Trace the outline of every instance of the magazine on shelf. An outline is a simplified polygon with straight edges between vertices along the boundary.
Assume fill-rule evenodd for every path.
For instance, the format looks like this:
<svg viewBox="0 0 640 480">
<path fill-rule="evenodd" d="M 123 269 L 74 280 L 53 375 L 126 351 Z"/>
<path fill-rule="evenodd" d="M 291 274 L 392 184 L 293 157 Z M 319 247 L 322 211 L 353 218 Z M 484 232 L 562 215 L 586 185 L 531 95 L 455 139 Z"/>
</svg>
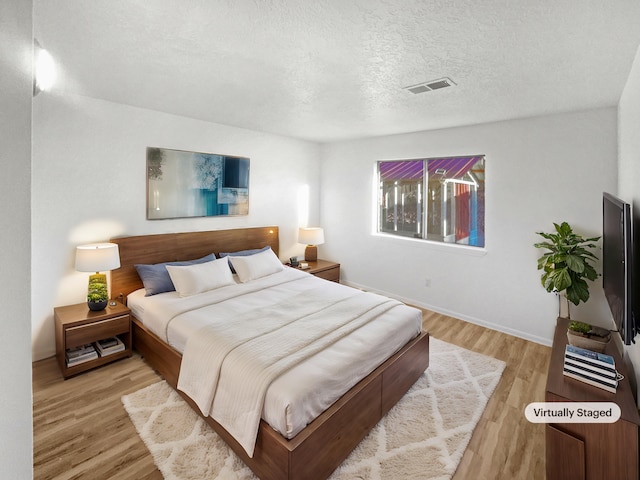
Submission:
<svg viewBox="0 0 640 480">
<path fill-rule="evenodd" d="M 95 350 L 93 344 L 84 344 L 86 345 L 81 345 L 76 347 L 70 348 L 66 350 L 66 354 L 67 358 L 73 358 L 87 353 Z"/>
<path fill-rule="evenodd" d="M 615 387 L 609 383 L 599 379 L 570 371 L 565 368 L 563 374 L 568 377 L 575 379 L 587 384 L 603 389 L 612 393 L 616 393 L 617 387 L 617 381 Z"/>
<path fill-rule="evenodd" d="M 565 357 L 565 367 L 569 367 L 586 373 L 595 376 L 613 380 L 614 382 L 617 378 L 617 374 L 615 370 L 605 369 L 589 364 L 576 361 L 573 358 Z"/>
<path fill-rule="evenodd" d="M 617 388 L 619 377 L 615 367 L 615 362 L 612 356 L 595 352 L 570 345 L 567 345 L 565 349 L 563 372 L 564 375 L 594 386 L 601 388 L 610 392 L 615 393 Z"/>
<path fill-rule="evenodd" d="M 573 365 L 569 363 L 565 363 L 564 370 L 599 382 L 604 384 L 608 384 L 614 387 L 617 387 L 618 381 L 616 377 L 602 375 L 592 371 L 588 369 L 584 369 Z"/>
<path fill-rule="evenodd" d="M 565 352 L 565 358 L 570 358 L 577 362 L 581 362 L 587 364 L 597 367 L 610 370 L 615 374 L 615 362 L 612 356 L 569 345 L 566 345 Z"/>
<path fill-rule="evenodd" d="M 123 342 L 117 337 L 111 337 L 105 339 L 99 340 L 95 342 L 95 346 L 100 356 L 104 356 L 119 352 L 125 350 L 125 346 Z"/>
<path fill-rule="evenodd" d="M 66 350 L 66 362 L 68 366 L 80 364 L 98 357 L 96 350 L 92 344 L 84 345 L 72 348 Z"/>
</svg>

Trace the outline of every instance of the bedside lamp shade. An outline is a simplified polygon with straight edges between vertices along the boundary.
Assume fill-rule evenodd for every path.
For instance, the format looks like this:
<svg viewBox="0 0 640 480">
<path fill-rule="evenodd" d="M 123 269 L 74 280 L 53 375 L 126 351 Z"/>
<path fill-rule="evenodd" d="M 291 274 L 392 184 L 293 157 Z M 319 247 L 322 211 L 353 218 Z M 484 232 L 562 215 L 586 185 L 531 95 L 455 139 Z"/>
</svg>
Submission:
<svg viewBox="0 0 640 480">
<path fill-rule="evenodd" d="M 120 261 L 118 245 L 113 243 L 100 243 L 96 244 L 81 245 L 76 248 L 76 258 L 75 267 L 77 271 L 86 272 L 96 272 L 89 279 L 89 283 L 87 299 L 90 310 L 101 310 L 105 308 L 108 300 L 108 292 L 106 274 L 98 273 L 116 269 L 120 267 Z"/>
<path fill-rule="evenodd" d="M 120 261 L 118 245 L 113 243 L 98 243 L 78 246 L 76 249 L 76 257 L 75 270 L 82 272 L 96 272 L 113 270 L 120 267 Z"/>
<path fill-rule="evenodd" d="M 317 250 L 316 246 L 324 243 L 324 232 L 322 228 L 318 227 L 310 227 L 306 228 L 299 228 L 298 242 L 307 245 L 305 252 L 305 261 L 317 261 Z"/>
</svg>

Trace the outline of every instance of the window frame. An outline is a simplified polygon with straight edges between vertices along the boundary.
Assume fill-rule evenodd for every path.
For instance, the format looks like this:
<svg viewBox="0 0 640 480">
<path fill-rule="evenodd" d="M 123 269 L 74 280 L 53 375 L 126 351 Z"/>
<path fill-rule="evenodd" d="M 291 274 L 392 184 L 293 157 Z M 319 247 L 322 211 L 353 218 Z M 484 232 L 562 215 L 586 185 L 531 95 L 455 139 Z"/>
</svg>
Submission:
<svg viewBox="0 0 640 480">
<path fill-rule="evenodd" d="M 483 226 L 482 230 L 483 240 L 483 245 L 472 245 L 464 243 L 448 242 L 443 241 L 446 235 L 442 235 L 443 240 L 436 240 L 427 238 L 429 233 L 427 223 L 431 202 L 428 197 L 429 185 L 428 162 L 434 160 L 443 160 L 469 158 L 477 158 L 473 164 L 474 165 L 479 161 L 483 161 L 483 171 L 486 172 L 486 154 L 478 154 L 474 155 L 463 155 L 409 158 L 375 160 L 373 167 L 373 192 L 372 235 L 382 238 L 399 240 L 403 242 L 408 241 L 451 252 L 452 247 L 460 252 L 478 256 L 484 255 L 487 250 L 486 219 L 486 192 L 485 177 L 481 180 L 483 184 L 482 192 Z M 401 234 L 397 234 L 384 230 L 382 219 L 382 210 L 383 181 L 380 169 L 381 164 L 389 162 L 423 162 L 422 173 L 422 179 L 419 183 L 422 202 L 421 206 L 416 206 L 416 210 L 421 212 L 421 218 L 416 218 L 416 224 L 422 224 L 419 236 L 410 236 Z M 454 182 L 446 182 L 451 184 L 467 182 L 462 181 Z M 470 223 L 474 220 L 470 219 Z M 442 225 L 442 218 L 440 224 Z"/>
</svg>

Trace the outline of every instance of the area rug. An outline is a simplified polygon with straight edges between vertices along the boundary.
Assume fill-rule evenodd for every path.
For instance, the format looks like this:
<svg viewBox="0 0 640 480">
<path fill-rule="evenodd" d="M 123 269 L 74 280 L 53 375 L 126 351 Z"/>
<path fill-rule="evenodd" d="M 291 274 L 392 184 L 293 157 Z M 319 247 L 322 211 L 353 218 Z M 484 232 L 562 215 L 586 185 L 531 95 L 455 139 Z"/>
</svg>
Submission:
<svg viewBox="0 0 640 480">
<path fill-rule="evenodd" d="M 431 338 L 430 343 L 430 366 L 403 398 L 378 424 L 332 475 L 330 480 L 448 479 L 453 476 L 488 401 L 499 381 L 505 366 L 504 362 Z M 140 436 L 151 453 L 158 468 L 166 480 L 216 479 L 221 480 L 252 480 L 256 477 L 213 431 L 166 382 L 162 381 L 121 398 L 123 403 Z"/>
</svg>

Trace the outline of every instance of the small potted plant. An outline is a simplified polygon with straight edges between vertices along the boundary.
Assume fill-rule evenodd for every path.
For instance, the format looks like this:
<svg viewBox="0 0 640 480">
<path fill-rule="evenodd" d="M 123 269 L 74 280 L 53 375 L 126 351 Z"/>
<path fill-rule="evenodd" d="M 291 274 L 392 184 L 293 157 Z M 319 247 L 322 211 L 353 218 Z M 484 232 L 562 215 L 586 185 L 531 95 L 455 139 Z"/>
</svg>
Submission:
<svg viewBox="0 0 640 480">
<path fill-rule="evenodd" d="M 599 327 L 595 327 L 589 324 L 583 322 L 571 321 L 568 326 L 567 337 L 570 344 L 582 348 L 602 353 L 605 351 L 606 347 L 610 340 L 611 336 L 610 332 L 607 330 Z"/>
<path fill-rule="evenodd" d="M 90 310 L 95 311 L 103 310 L 107 306 L 108 300 L 107 284 L 99 278 L 91 278 L 89 283 L 87 299 L 87 303 Z"/>
<path fill-rule="evenodd" d="M 561 316 L 561 301 L 564 296 L 567 303 L 567 318 L 571 319 L 570 310 L 570 302 L 577 306 L 581 302 L 585 302 L 590 298 L 588 281 L 595 281 L 599 275 L 592 264 L 598 258 L 591 250 L 596 248 L 596 243 L 601 237 L 584 238 L 575 233 L 567 222 L 560 224 L 554 223 L 555 233 L 536 232 L 547 241 L 533 244 L 535 247 L 547 250 L 538 260 L 538 270 L 543 270 L 541 277 L 541 282 L 546 291 L 559 294 L 559 312 L 557 316 Z M 591 346 L 599 348 L 604 339 L 599 336 L 605 332 L 606 343 L 611 339 L 608 331 L 580 322 L 571 322 L 568 333 L 570 343 L 583 348 L 595 349 L 573 343 L 577 335 L 581 339 L 594 340 L 599 343 Z M 583 343 L 592 343 L 579 341 Z"/>
</svg>

